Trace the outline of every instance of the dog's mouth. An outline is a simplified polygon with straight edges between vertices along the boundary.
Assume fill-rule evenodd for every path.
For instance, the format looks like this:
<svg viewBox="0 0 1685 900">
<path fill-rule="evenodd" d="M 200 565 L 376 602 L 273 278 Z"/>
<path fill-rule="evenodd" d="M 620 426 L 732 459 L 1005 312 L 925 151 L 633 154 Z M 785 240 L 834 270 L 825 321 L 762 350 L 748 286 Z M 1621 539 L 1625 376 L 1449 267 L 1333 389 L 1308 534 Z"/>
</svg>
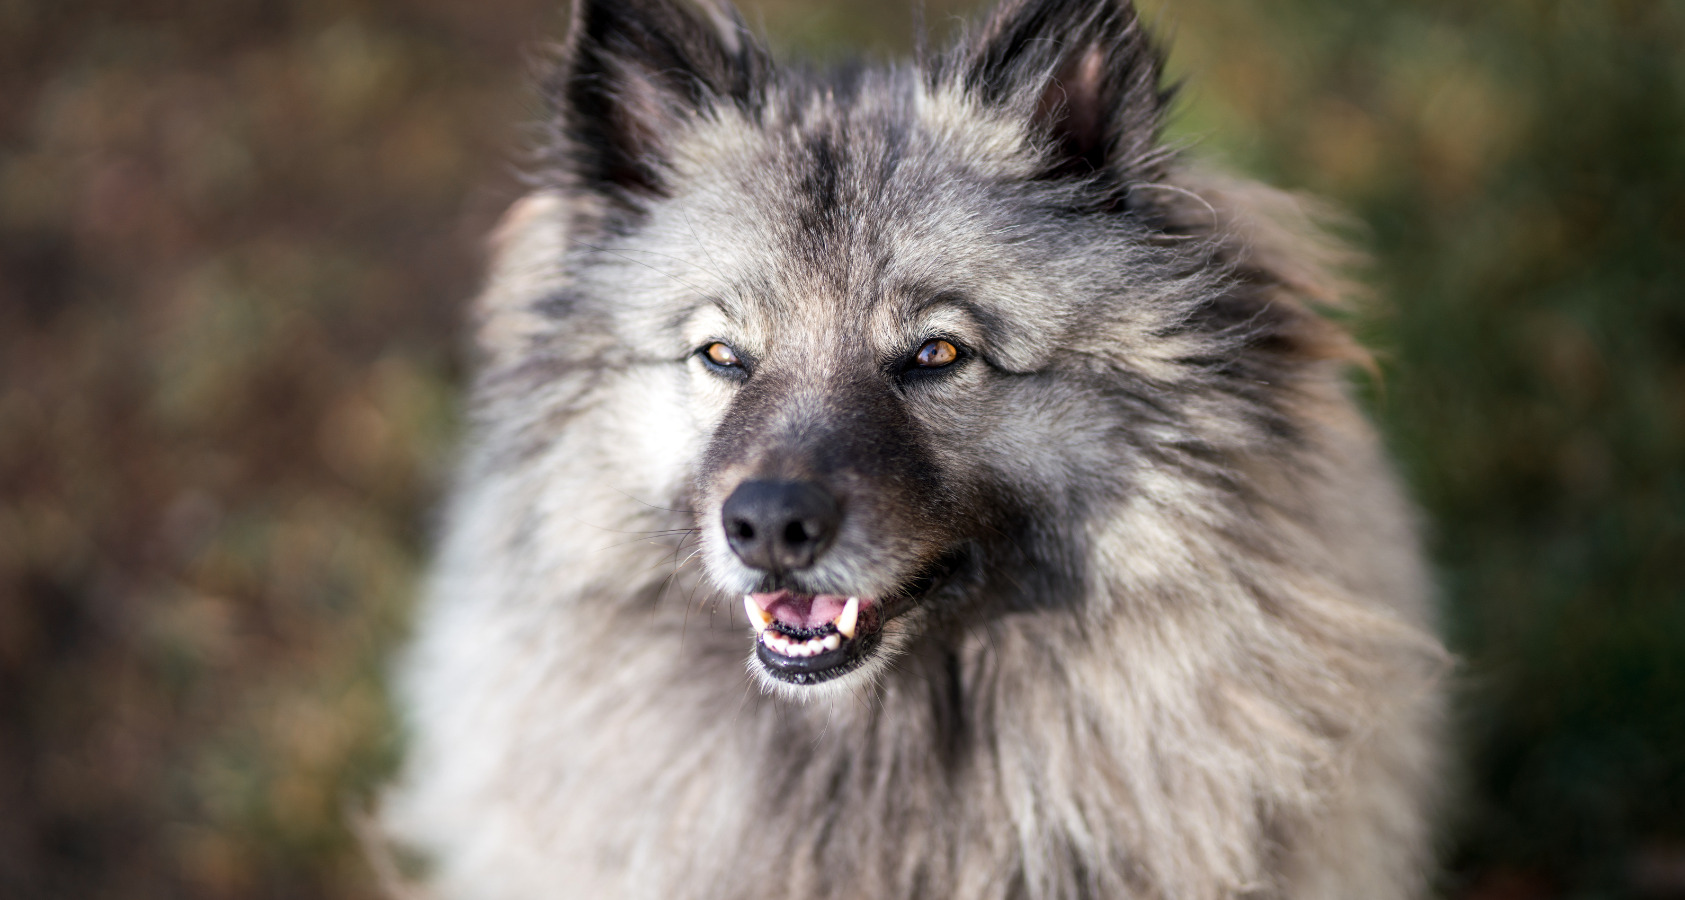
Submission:
<svg viewBox="0 0 1685 900">
<path fill-rule="evenodd" d="M 812 685 L 834 679 L 857 669 L 881 647 L 883 625 L 907 611 L 935 589 L 957 562 L 949 555 L 890 596 L 873 597 L 832 594 L 804 594 L 789 590 L 744 595 L 745 610 L 756 633 L 755 657 L 771 676 L 791 684 Z"/>
<path fill-rule="evenodd" d="M 794 684 L 816 684 L 845 674 L 858 667 L 879 644 L 884 619 L 882 605 L 874 599 L 830 594 L 806 595 L 787 591 L 745 595 L 745 609 L 758 633 L 755 646 L 756 657 L 772 676 Z"/>
</svg>

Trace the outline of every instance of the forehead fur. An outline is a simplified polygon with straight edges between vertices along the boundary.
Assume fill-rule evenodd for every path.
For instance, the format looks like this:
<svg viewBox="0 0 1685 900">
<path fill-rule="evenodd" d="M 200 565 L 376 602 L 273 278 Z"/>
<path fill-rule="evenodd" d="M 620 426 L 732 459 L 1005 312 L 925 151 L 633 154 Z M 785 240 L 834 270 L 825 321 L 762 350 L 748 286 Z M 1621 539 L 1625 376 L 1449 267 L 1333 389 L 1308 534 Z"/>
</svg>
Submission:
<svg viewBox="0 0 1685 900">
<path fill-rule="evenodd" d="M 601 288 L 612 293 L 621 319 L 646 336 L 679 322 L 672 310 L 714 305 L 744 332 L 778 325 L 775 320 L 808 321 L 821 312 L 836 330 L 859 335 L 886 305 L 907 314 L 944 296 L 961 302 L 991 330 L 992 349 L 1007 368 L 1033 368 L 1050 345 L 1072 341 L 1116 348 L 1119 334 L 1149 332 L 1182 315 L 1183 298 L 1198 290 L 1208 277 L 1175 270 L 1173 257 L 1152 246 L 1138 218 L 1082 211 L 1072 200 L 1080 184 L 1035 179 L 1047 150 L 1031 125 L 992 108 L 954 84 L 932 82 L 913 69 L 862 72 L 841 83 L 810 77 L 781 81 L 755 112 L 729 107 L 692 119 L 682 133 L 668 138 L 664 196 L 647 201 L 635 223 L 614 234 L 614 255 L 585 248 L 583 262 L 599 270 Z"/>
</svg>

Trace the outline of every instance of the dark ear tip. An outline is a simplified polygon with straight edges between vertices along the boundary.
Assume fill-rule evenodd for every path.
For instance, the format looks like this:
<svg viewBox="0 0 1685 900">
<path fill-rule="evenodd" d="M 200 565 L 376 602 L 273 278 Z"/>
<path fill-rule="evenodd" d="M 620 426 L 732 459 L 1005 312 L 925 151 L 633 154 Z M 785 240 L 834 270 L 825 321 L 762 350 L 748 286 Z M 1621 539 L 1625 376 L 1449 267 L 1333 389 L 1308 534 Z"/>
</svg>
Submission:
<svg viewBox="0 0 1685 900">
<path fill-rule="evenodd" d="M 552 120 L 551 159 L 565 182 L 594 190 L 630 208 L 638 208 L 643 197 L 664 193 L 664 166 L 672 136 L 697 114 L 726 103 L 749 109 L 760 100 L 771 71 L 769 58 L 747 34 L 741 19 L 725 0 L 575 0 L 570 15 L 570 30 L 556 67 L 541 82 Z"/>
<path fill-rule="evenodd" d="M 980 28 L 964 39 L 930 71 L 933 83 L 954 85 L 987 103 L 1029 120 L 1051 141 L 1043 176 L 1050 179 L 1099 176 L 1117 184 L 1156 177 L 1163 155 L 1153 151 L 1170 97 L 1162 87 L 1164 54 L 1129 0 L 1003 0 Z"/>
</svg>

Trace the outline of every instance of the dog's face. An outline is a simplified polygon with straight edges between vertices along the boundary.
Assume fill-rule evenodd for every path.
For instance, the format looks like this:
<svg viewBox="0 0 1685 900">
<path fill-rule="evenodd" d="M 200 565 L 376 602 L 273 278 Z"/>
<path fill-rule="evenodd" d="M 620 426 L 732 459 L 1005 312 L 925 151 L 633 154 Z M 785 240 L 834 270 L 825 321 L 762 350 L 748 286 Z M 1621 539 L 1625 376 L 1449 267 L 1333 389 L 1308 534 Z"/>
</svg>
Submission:
<svg viewBox="0 0 1685 900">
<path fill-rule="evenodd" d="M 1128 5 L 1114 0 L 1011 0 L 951 52 L 918 68 L 818 76 L 776 69 L 726 8 L 667 0 L 579 0 L 566 63 L 550 85 L 557 109 L 559 176 L 573 210 L 566 291 L 546 301 L 561 316 L 588 323 L 685 416 L 664 425 L 687 450 L 670 460 L 694 510 L 709 581 L 741 602 L 753 628 L 751 668 L 770 684 L 796 692 L 858 686 L 919 641 L 963 629 L 975 617 L 1046 608 L 1082 594 L 1089 524 L 1165 473 L 1178 446 L 1196 462 L 1204 451 L 1189 410 L 1241 394 L 1212 373 L 1254 380 L 1259 368 L 1220 358 L 1291 315 L 1257 299 L 1164 198 L 1159 59 Z M 1266 403 L 1240 417 L 1269 418 Z"/>
<path fill-rule="evenodd" d="M 687 351 L 691 399 L 709 435 L 697 469 L 695 498 L 709 572 L 717 585 L 744 598 L 745 611 L 759 632 L 754 663 L 770 676 L 798 685 L 817 684 L 865 667 L 918 634 L 940 591 L 974 579 L 982 554 L 1023 527 L 1032 509 L 1064 508 L 1056 472 L 1024 472 L 1057 456 L 1039 450 L 1055 418 L 1101 422 L 1095 397 L 1061 373 L 1074 361 L 1057 355 L 1069 326 L 1038 313 L 1060 307 L 1020 274 L 1047 266 L 1042 249 L 1015 246 L 1008 237 L 1029 218 L 946 154 L 908 152 L 893 164 L 869 144 L 826 158 L 825 140 L 847 140 L 824 124 L 800 143 L 765 148 L 764 172 L 788 172 L 834 165 L 835 195 L 775 187 L 756 193 L 735 219 L 794 224 L 783 234 L 745 234 L 722 209 L 709 229 L 738 251 L 713 255 L 724 282 L 686 316 L 675 349 Z"/>
</svg>

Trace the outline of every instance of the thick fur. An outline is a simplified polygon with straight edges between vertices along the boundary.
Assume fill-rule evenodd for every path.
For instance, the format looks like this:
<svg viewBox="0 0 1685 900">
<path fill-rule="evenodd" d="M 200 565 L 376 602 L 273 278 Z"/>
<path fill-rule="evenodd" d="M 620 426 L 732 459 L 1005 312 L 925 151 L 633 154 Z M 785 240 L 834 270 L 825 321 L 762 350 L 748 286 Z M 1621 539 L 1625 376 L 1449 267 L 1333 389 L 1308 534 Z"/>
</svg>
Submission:
<svg viewBox="0 0 1685 900">
<path fill-rule="evenodd" d="M 414 746 L 384 813 L 391 833 L 432 856 L 431 891 L 448 898 L 1403 898 L 1421 895 L 1430 865 L 1428 821 L 1438 777 L 1441 652 L 1409 510 L 1342 377 L 1363 354 L 1310 306 L 1337 299 L 1327 248 L 1283 195 L 1203 175 L 1161 144 L 1160 56 L 1122 0 L 1009 0 L 947 52 L 914 65 L 819 75 L 776 66 L 727 8 L 667 0 L 580 0 L 563 61 L 551 83 L 554 135 L 546 183 L 509 213 L 479 314 L 482 361 L 472 398 L 473 430 L 402 685 Z M 884 652 L 859 671 L 815 688 L 779 683 L 754 664 L 740 596 L 760 583 L 725 545 L 719 507 L 735 483 L 769 473 L 831 479 L 851 504 L 835 546 L 794 582 L 807 591 L 889 592 L 943 553 L 960 560 L 938 589 L 885 627 Z M 908 382 L 892 364 L 932 334 L 957 340 L 971 355 L 942 377 Z M 745 379 L 710 372 L 696 350 L 723 339 L 756 361 Z"/>
</svg>

